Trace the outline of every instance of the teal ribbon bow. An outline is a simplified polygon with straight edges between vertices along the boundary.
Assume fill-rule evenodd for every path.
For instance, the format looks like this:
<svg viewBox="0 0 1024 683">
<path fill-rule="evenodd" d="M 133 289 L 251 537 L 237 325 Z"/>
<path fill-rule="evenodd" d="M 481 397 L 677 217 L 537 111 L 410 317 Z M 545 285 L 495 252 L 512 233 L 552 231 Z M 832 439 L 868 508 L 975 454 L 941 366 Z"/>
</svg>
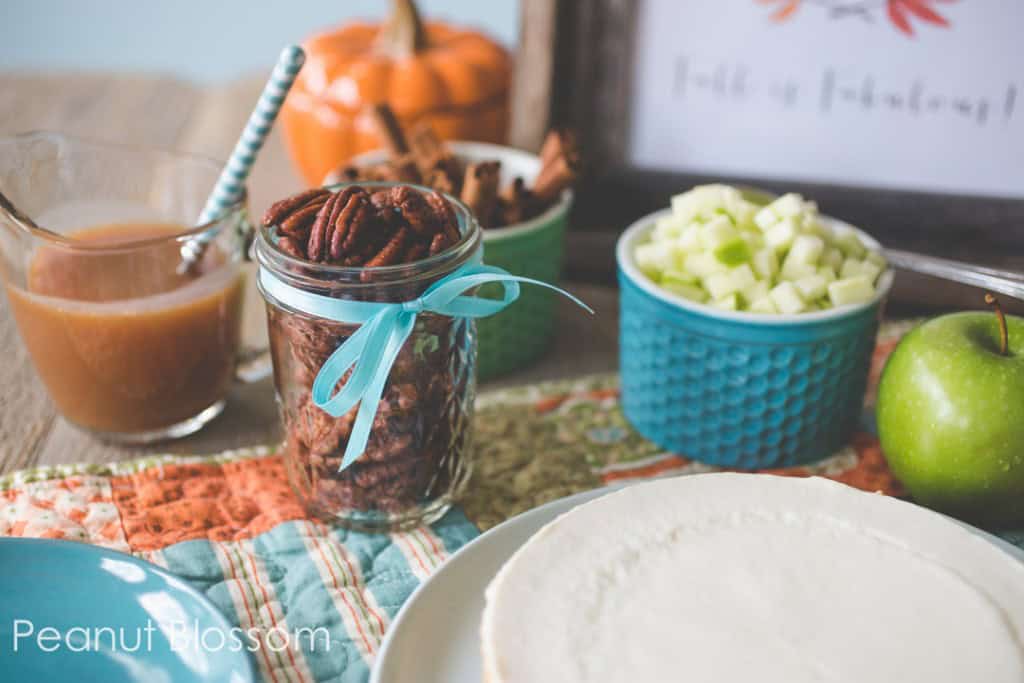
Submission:
<svg viewBox="0 0 1024 683">
<path fill-rule="evenodd" d="M 284 283 L 264 268 L 260 272 L 260 282 L 265 292 L 292 308 L 319 317 L 346 323 L 360 324 L 359 329 L 334 351 L 321 367 L 314 381 L 311 394 L 315 405 L 334 417 L 340 417 L 359 404 L 357 413 L 339 470 L 347 468 L 364 452 L 388 376 L 398 354 L 411 333 L 419 312 L 429 312 L 459 318 L 483 318 L 498 313 L 519 298 L 519 283 L 533 284 L 556 291 L 591 313 L 592 309 L 568 292 L 542 281 L 513 275 L 500 268 L 478 264 L 467 264 L 434 283 L 420 296 L 410 301 L 395 303 L 366 302 L 337 299 L 300 290 Z M 502 284 L 503 296 L 499 299 L 488 299 L 464 294 L 469 290 L 490 283 Z M 353 371 L 339 391 L 333 392 L 350 367 Z"/>
</svg>

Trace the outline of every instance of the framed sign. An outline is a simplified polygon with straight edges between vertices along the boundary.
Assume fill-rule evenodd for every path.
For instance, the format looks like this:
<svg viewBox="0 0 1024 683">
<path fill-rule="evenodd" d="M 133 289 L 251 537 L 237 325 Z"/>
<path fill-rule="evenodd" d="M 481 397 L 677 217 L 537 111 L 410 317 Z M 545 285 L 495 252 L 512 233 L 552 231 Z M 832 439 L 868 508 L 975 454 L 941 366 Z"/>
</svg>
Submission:
<svg viewBox="0 0 1024 683">
<path fill-rule="evenodd" d="M 795 190 L 817 199 L 823 210 L 858 224 L 891 245 L 963 258 L 1004 262 L 1009 248 L 1024 254 L 1024 55 L 1018 33 L 1024 26 L 1024 4 L 1011 0 L 586 0 L 556 4 L 547 0 L 523 0 L 524 35 L 529 33 L 528 12 L 541 17 L 546 7 L 554 23 L 548 121 L 576 128 L 592 167 L 580 195 L 579 225 L 614 233 L 643 213 L 666 205 L 670 195 L 698 183 L 720 180 L 778 191 Z"/>
</svg>

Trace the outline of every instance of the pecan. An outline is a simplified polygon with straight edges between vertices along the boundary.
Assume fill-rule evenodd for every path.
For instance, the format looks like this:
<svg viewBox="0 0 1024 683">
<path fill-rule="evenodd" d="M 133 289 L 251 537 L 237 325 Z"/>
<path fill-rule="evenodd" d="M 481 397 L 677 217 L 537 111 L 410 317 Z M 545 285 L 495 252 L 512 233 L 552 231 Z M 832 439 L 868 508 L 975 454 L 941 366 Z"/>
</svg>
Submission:
<svg viewBox="0 0 1024 683">
<path fill-rule="evenodd" d="M 401 260 L 407 263 L 412 263 L 426 257 L 428 254 L 428 245 L 421 242 L 417 242 L 412 244 L 408 249 L 405 255 Z"/>
<path fill-rule="evenodd" d="M 448 240 L 453 244 L 458 242 L 461 237 L 458 226 L 458 220 L 454 210 L 449 201 L 442 195 L 435 190 L 426 196 L 426 200 L 433 210 L 437 221 L 441 226 L 446 235 Z"/>
<path fill-rule="evenodd" d="M 403 248 L 409 236 L 409 230 L 403 227 L 398 230 L 377 254 L 371 258 L 365 263 L 365 267 L 370 268 L 391 265 L 398 263 L 399 259 L 403 252 Z"/>
<path fill-rule="evenodd" d="M 433 238 L 430 243 L 428 252 L 431 256 L 435 255 L 443 251 L 451 245 L 445 233 L 437 233 Z"/>
<path fill-rule="evenodd" d="M 314 262 L 321 260 L 325 236 L 329 226 L 333 225 L 337 217 L 339 203 L 344 199 L 346 190 L 332 195 L 320 209 L 310 231 L 307 249 L 307 257 Z"/>
<path fill-rule="evenodd" d="M 307 204 L 282 221 L 279 225 L 279 230 L 282 234 L 289 235 L 301 240 L 307 238 L 312 225 L 318 213 L 327 201 L 325 197 L 318 197 Z"/>
<path fill-rule="evenodd" d="M 373 227 L 375 212 L 366 191 L 361 188 L 354 188 L 359 190 L 351 194 L 337 220 L 334 234 L 331 239 L 330 254 L 332 260 L 337 261 L 341 259 L 344 253 L 350 253 Z"/>
<path fill-rule="evenodd" d="M 295 238 L 288 236 L 281 236 L 276 244 L 280 250 L 293 257 L 301 259 L 305 257 L 305 256 L 299 243 Z"/>
<path fill-rule="evenodd" d="M 272 204 L 265 213 L 263 219 L 263 225 L 267 227 L 280 224 L 280 222 L 311 201 L 329 194 L 329 190 L 322 188 L 314 188 L 278 201 Z"/>
<path fill-rule="evenodd" d="M 422 193 L 407 186 L 392 187 L 390 194 L 390 200 L 405 221 L 416 234 L 422 237 L 432 235 L 436 217 Z"/>
</svg>

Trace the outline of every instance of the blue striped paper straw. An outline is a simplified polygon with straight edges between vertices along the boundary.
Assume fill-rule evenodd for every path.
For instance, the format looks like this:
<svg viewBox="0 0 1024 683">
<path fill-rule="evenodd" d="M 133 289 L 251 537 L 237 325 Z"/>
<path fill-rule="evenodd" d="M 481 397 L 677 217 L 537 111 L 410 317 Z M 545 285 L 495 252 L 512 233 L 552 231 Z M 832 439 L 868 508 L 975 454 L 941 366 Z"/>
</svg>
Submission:
<svg viewBox="0 0 1024 683">
<path fill-rule="evenodd" d="M 291 45 L 283 49 L 277 63 L 245 127 L 216 183 L 214 188 L 197 220 L 197 225 L 203 225 L 219 217 L 223 211 L 237 201 L 240 196 L 246 180 L 276 118 L 283 102 L 305 60 L 305 53 L 299 46 Z M 186 269 L 198 259 L 209 236 L 198 237 L 182 246 L 183 265 Z"/>
</svg>

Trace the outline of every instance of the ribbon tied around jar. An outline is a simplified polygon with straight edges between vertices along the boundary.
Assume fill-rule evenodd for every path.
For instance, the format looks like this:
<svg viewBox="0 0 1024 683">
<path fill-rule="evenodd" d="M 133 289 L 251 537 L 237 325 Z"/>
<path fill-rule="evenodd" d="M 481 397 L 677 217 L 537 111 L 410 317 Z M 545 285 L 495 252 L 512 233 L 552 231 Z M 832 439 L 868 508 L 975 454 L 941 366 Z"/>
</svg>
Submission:
<svg viewBox="0 0 1024 683">
<path fill-rule="evenodd" d="M 343 416 L 355 406 L 359 405 L 339 471 L 348 467 L 364 453 L 385 386 L 396 357 L 413 330 L 418 314 L 426 312 L 458 318 L 481 318 L 497 314 L 518 299 L 521 283 L 539 286 L 558 292 L 593 315 L 593 310 L 573 295 L 553 285 L 534 279 L 513 275 L 500 268 L 471 262 L 437 280 L 417 298 L 403 302 L 370 302 L 339 299 L 304 291 L 286 284 L 264 268 L 260 269 L 260 283 L 265 291 L 283 303 L 301 312 L 338 322 L 360 324 L 359 328 L 338 347 L 320 367 L 312 387 L 312 400 L 317 407 L 336 418 Z M 499 300 L 465 294 L 470 290 L 489 283 L 501 284 L 503 292 Z M 335 389 L 351 368 L 351 373 L 335 394 Z"/>
</svg>

